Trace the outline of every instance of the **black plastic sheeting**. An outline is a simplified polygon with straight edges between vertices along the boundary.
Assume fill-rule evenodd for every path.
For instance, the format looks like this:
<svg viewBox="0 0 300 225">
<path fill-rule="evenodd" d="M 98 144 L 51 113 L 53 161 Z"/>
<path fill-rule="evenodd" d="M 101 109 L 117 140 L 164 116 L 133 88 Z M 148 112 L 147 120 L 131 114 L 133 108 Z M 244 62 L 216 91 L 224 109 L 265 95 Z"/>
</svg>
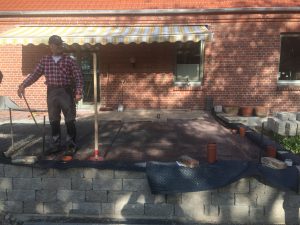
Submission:
<svg viewBox="0 0 300 225">
<path fill-rule="evenodd" d="M 253 177 L 270 186 L 286 191 L 291 191 L 298 192 L 298 185 L 299 181 L 298 174 L 298 169 L 294 166 L 283 169 L 274 169 L 263 166 L 258 162 L 236 161 L 231 160 L 229 161 L 219 161 L 213 164 L 203 164 L 195 168 L 189 168 L 180 166 L 175 163 L 148 162 L 146 168 L 146 173 L 151 190 L 153 194 L 172 194 L 186 192 L 191 192 L 208 190 L 220 188 L 228 185 L 242 178 L 249 177 Z"/>
</svg>

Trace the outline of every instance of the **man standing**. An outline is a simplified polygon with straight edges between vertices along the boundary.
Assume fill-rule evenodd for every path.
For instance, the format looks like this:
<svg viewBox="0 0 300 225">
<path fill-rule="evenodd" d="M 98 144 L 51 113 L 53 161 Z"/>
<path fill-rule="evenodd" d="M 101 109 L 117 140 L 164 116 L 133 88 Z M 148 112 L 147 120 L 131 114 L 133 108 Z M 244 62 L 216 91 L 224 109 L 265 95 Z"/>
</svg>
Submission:
<svg viewBox="0 0 300 225">
<path fill-rule="evenodd" d="M 77 147 L 76 144 L 76 128 L 75 124 L 76 112 L 76 103 L 82 99 L 83 77 L 80 68 L 72 58 L 63 54 L 63 42 L 60 36 L 54 35 L 50 37 L 48 42 L 52 55 L 44 56 L 37 65 L 33 73 L 26 78 L 19 87 L 18 94 L 21 99 L 25 94 L 25 88 L 31 85 L 43 75 L 45 76 L 45 83 L 47 86 L 47 102 L 49 119 L 52 131 L 52 138 L 54 146 L 50 149 L 49 153 L 59 151 L 61 150 L 61 130 L 60 128 L 61 112 L 63 113 L 65 119 L 65 123 L 67 131 L 66 150 L 65 155 L 72 155 L 75 151 Z"/>
</svg>

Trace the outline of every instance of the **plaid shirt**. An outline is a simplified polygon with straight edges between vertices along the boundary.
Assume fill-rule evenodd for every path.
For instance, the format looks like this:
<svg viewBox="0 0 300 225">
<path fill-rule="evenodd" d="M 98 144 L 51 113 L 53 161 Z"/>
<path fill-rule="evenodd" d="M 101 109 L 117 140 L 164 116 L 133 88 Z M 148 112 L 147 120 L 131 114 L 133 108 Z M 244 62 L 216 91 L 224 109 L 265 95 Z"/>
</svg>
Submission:
<svg viewBox="0 0 300 225">
<path fill-rule="evenodd" d="M 81 71 L 79 67 L 76 63 L 71 57 L 64 55 L 62 57 L 56 64 L 51 55 L 48 56 L 44 56 L 38 64 L 35 69 L 33 73 L 28 76 L 21 85 L 25 88 L 31 85 L 36 81 L 44 74 L 46 79 L 45 84 L 48 86 L 56 86 L 60 87 L 69 86 L 75 86 L 75 93 L 78 95 L 82 95 L 83 81 L 83 77 Z"/>
</svg>

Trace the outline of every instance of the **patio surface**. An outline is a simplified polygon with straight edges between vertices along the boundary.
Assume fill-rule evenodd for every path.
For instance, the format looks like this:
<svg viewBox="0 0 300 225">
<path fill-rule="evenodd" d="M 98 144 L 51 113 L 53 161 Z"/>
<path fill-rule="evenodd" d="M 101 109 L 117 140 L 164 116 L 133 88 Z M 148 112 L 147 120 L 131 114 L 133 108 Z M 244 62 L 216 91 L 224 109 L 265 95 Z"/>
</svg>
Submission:
<svg viewBox="0 0 300 225">
<path fill-rule="evenodd" d="M 194 111 L 174 110 L 133 110 L 135 111 L 113 112 L 99 112 L 99 133 L 100 153 L 106 161 L 127 161 L 131 162 L 158 161 L 175 161 L 182 155 L 187 155 L 196 159 L 202 162 L 206 162 L 206 146 L 208 142 L 213 142 L 217 143 L 217 159 L 222 160 L 258 160 L 260 148 L 246 138 L 233 133 L 228 129 L 224 127 L 215 120 L 212 115 L 204 111 L 192 110 Z M 47 118 L 46 113 L 35 113 L 36 120 L 38 121 L 39 127 L 34 124 L 29 112 L 12 111 L 13 125 L 13 132 L 14 146 L 12 149 L 11 132 L 11 127 L 9 123 L 9 111 L 0 111 L 0 152 L 7 152 L 13 158 L 17 156 L 24 155 L 28 156 L 35 155 L 40 156 L 43 152 L 43 116 L 46 115 L 46 124 L 45 128 L 46 138 L 46 150 L 49 142 L 51 130 Z M 92 155 L 94 148 L 94 115 L 93 111 L 86 111 L 79 110 L 77 119 L 78 137 L 78 143 L 80 147 L 74 158 L 79 159 L 85 159 Z M 55 155 L 47 157 L 50 159 L 55 159 Z M 63 126 L 63 138 L 65 135 L 65 130 Z"/>
</svg>

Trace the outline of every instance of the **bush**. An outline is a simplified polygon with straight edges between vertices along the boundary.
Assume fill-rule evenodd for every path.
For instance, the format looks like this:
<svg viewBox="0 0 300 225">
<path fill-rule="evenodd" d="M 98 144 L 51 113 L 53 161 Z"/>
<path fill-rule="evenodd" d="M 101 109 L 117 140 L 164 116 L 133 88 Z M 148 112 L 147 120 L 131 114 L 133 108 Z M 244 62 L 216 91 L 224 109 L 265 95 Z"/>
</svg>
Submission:
<svg viewBox="0 0 300 225">
<path fill-rule="evenodd" d="M 280 144 L 286 149 L 291 151 L 292 152 L 296 154 L 300 153 L 300 136 L 296 136 L 290 137 L 282 136 L 278 134 L 273 133 L 272 136 L 272 138 Z"/>
</svg>

